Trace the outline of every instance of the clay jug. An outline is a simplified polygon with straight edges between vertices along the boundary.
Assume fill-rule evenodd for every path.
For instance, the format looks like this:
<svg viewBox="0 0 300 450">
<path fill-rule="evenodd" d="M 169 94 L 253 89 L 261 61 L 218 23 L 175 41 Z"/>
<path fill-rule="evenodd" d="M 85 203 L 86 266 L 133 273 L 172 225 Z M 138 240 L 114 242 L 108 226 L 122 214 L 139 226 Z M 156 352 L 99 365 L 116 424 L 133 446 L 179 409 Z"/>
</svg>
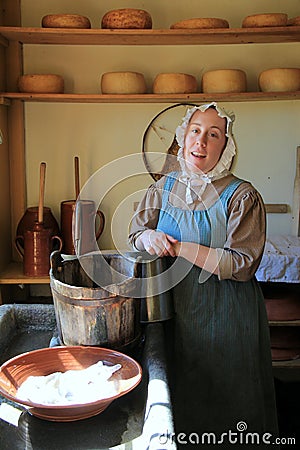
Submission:
<svg viewBox="0 0 300 450">
<path fill-rule="evenodd" d="M 59 247 L 58 251 L 60 251 L 62 247 L 62 241 L 60 237 L 56 235 L 52 235 L 51 229 L 44 227 L 43 223 L 36 222 L 32 230 L 26 230 L 23 235 L 17 236 L 15 240 L 16 247 L 19 253 L 23 258 L 23 272 L 25 276 L 35 277 L 48 276 L 50 268 L 50 255 L 55 248 L 57 243 Z"/>
<path fill-rule="evenodd" d="M 34 229 L 35 224 L 38 220 L 38 206 L 34 206 L 32 207 L 28 207 L 19 222 L 17 228 L 16 232 L 16 236 L 24 236 L 25 231 L 30 231 Z M 59 226 L 50 208 L 45 206 L 43 208 L 43 222 L 44 228 L 50 228 L 52 236 L 59 236 L 60 234 Z M 21 240 L 19 240 L 19 244 L 22 245 Z"/>
<path fill-rule="evenodd" d="M 99 210 L 96 211 L 95 203 L 91 200 L 81 200 L 76 202 L 76 200 L 68 200 L 61 202 L 61 231 L 63 243 L 63 252 L 67 254 L 75 254 L 74 237 L 80 233 L 80 254 L 94 250 L 93 242 L 96 236 L 96 240 L 98 240 L 103 231 L 105 223 L 105 218 L 103 213 Z M 79 210 L 80 224 L 78 221 L 75 232 L 75 214 L 77 207 L 79 205 Z M 96 230 L 95 221 L 96 215 L 100 219 Z"/>
</svg>

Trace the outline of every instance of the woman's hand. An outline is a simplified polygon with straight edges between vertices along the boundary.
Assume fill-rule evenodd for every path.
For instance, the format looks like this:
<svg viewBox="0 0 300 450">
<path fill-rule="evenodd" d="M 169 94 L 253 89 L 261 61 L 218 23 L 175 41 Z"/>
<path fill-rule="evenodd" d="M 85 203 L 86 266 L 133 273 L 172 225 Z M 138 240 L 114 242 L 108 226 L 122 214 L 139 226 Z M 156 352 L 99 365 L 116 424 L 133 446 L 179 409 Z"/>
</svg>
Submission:
<svg viewBox="0 0 300 450">
<path fill-rule="evenodd" d="M 184 258 L 188 261 L 197 266 L 204 269 L 209 272 L 218 275 L 219 271 L 218 267 L 220 258 L 216 249 L 208 247 L 191 242 L 178 242 L 173 245 L 173 249 L 176 257 L 180 256 Z"/>
<path fill-rule="evenodd" d="M 135 244 L 138 249 L 142 250 L 146 250 L 150 255 L 165 256 L 176 256 L 175 250 L 173 247 L 173 245 L 177 244 L 178 240 L 169 235 L 165 233 L 160 231 L 151 230 L 147 230 L 138 236 Z"/>
</svg>

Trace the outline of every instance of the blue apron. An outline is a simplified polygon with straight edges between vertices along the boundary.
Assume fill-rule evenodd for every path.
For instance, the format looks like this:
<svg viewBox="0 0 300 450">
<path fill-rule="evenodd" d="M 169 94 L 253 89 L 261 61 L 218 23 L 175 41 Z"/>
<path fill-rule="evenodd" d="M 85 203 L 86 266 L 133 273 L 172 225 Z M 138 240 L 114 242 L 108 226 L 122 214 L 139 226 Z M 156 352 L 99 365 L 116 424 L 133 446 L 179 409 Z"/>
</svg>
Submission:
<svg viewBox="0 0 300 450">
<path fill-rule="evenodd" d="M 255 278 L 244 282 L 232 280 L 219 280 L 215 274 L 205 278 L 205 282 L 199 283 L 203 269 L 193 265 L 185 278 L 172 289 L 176 317 L 172 331 L 170 350 L 174 364 L 170 372 L 174 384 L 173 395 L 175 415 L 175 426 L 178 432 L 197 433 L 205 433 L 214 432 L 220 436 L 230 430 L 238 433 L 239 422 L 245 422 L 249 432 L 262 433 L 272 433 L 275 439 L 278 435 L 278 431 L 268 323 L 266 313 L 263 295 Z M 168 200 L 177 175 L 172 173 L 166 179 L 157 229 L 169 234 L 182 241 L 197 242 L 203 245 L 223 248 L 226 238 L 226 232 L 228 203 L 236 189 L 244 180 L 235 179 L 228 184 L 220 195 L 218 201 L 205 211 L 195 211 L 185 210 L 172 206 Z M 226 438 L 222 446 L 226 449 Z M 199 448 L 193 444 L 190 448 Z M 182 448 L 189 448 L 186 443 Z"/>
</svg>

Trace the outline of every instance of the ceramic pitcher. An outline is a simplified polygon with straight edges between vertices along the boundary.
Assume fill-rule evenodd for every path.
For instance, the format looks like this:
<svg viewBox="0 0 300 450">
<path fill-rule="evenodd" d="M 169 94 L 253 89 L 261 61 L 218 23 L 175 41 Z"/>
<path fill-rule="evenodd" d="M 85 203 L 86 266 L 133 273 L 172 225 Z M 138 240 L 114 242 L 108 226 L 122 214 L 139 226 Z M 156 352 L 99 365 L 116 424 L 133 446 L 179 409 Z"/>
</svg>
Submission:
<svg viewBox="0 0 300 450">
<path fill-rule="evenodd" d="M 93 250 L 93 245 L 95 238 L 98 240 L 103 231 L 105 223 L 105 219 L 104 215 L 100 210 L 96 210 L 95 202 L 91 200 L 81 200 L 76 202 L 76 200 L 68 200 L 61 202 L 61 229 L 63 244 L 63 252 L 67 254 L 75 254 L 74 238 L 76 233 L 77 239 L 80 234 L 80 253 L 86 253 Z M 96 230 L 95 219 L 97 216 L 99 219 L 99 224 Z M 76 216 L 77 218 L 77 224 L 76 221 Z"/>
</svg>

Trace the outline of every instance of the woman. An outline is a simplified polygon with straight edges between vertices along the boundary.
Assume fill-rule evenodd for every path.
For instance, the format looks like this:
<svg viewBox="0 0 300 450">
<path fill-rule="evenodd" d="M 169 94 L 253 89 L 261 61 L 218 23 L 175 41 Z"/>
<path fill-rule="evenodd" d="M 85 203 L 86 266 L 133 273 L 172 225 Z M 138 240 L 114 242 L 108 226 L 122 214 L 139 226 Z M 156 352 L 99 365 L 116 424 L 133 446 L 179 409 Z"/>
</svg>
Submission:
<svg viewBox="0 0 300 450">
<path fill-rule="evenodd" d="M 232 132 L 233 115 L 229 114 L 216 103 L 190 108 L 175 133 L 179 145 L 178 158 L 181 170 L 165 175 L 148 189 L 132 222 L 130 241 L 138 251 L 146 251 L 152 255 L 175 257 L 190 265 L 186 275 L 172 289 L 176 315 L 174 329 L 174 360 L 175 386 L 174 393 L 175 425 L 178 432 L 202 434 L 212 432 L 226 444 L 229 437 L 221 433 L 239 432 L 238 439 L 242 439 L 243 426 L 250 433 L 259 433 L 260 445 L 263 433 L 270 433 L 275 438 L 278 434 L 268 325 L 262 293 L 254 275 L 262 256 L 265 242 L 265 209 L 260 195 L 250 183 L 234 176 L 230 171 L 236 148 Z"/>
</svg>

